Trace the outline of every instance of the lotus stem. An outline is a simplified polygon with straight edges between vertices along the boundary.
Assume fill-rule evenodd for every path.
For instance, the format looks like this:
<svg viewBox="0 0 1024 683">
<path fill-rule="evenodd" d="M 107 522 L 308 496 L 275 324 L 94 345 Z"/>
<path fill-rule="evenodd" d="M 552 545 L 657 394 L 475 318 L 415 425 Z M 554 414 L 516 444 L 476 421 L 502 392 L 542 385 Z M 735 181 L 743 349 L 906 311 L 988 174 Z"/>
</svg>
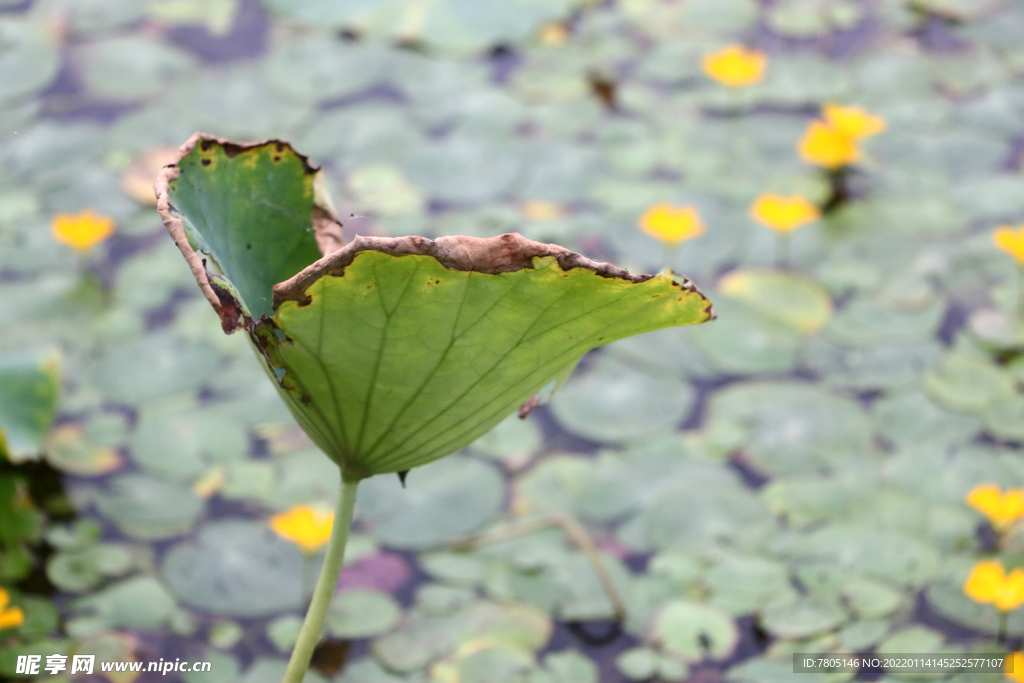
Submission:
<svg viewBox="0 0 1024 683">
<path fill-rule="evenodd" d="M 1001 646 L 1005 646 L 1007 641 L 1008 612 L 1000 609 L 998 622 L 997 643 Z"/>
<path fill-rule="evenodd" d="M 323 565 L 313 593 L 307 613 L 286 670 L 282 683 L 301 683 L 309 667 L 313 652 L 318 642 L 337 583 L 344 557 L 344 553 L 353 517 L 354 508 L 359 480 L 348 481 L 343 478 L 331 534 L 325 553 Z"/>
<path fill-rule="evenodd" d="M 789 233 L 776 232 L 775 255 L 775 265 L 776 269 L 781 270 L 786 269 L 789 265 Z"/>
</svg>

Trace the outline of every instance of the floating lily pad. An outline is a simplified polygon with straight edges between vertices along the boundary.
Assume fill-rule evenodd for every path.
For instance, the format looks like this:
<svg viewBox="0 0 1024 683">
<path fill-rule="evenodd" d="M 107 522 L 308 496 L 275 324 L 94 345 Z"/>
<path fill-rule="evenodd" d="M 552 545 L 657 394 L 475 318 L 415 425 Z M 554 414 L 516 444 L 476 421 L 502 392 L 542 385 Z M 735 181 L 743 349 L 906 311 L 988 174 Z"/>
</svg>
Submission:
<svg viewBox="0 0 1024 683">
<path fill-rule="evenodd" d="M 391 629 L 398 622 L 401 615 L 401 608 L 388 594 L 370 590 L 349 590 L 336 595 L 332 601 L 327 618 L 326 629 L 333 636 L 344 639 L 365 638 L 378 635 Z"/>
<path fill-rule="evenodd" d="M 734 615 L 750 614 L 757 611 L 778 596 L 792 590 L 787 569 L 783 564 L 759 557 L 733 556 L 711 568 L 705 575 L 705 581 L 711 592 L 711 602 Z"/>
<path fill-rule="evenodd" d="M 361 520 L 372 534 L 384 544 L 401 548 L 419 549 L 458 539 L 480 528 L 499 513 L 503 504 L 504 480 L 495 467 L 482 461 L 460 456 L 451 456 L 409 473 L 404 489 L 396 476 L 379 476 L 364 483 L 360 489 L 356 520 Z"/>
<path fill-rule="evenodd" d="M 693 662 L 705 659 L 723 659 L 732 652 L 738 641 L 738 633 L 732 618 L 720 609 L 711 605 L 676 600 L 668 603 L 656 617 L 652 625 L 651 636 L 659 645 L 686 661 Z"/>
<path fill-rule="evenodd" d="M 790 595 L 778 599 L 766 606 L 761 615 L 762 623 L 769 632 L 776 637 L 788 639 L 806 638 L 820 633 L 833 630 L 848 619 L 848 615 L 835 597 L 823 595 L 812 595 L 806 596 Z"/>
<path fill-rule="evenodd" d="M 886 307 L 879 302 L 866 299 L 857 299 L 847 304 L 836 316 L 826 332 L 826 337 L 838 344 L 850 346 L 893 345 L 921 343 L 932 339 L 942 320 L 944 306 L 938 302 L 920 310 L 898 310 Z"/>
<path fill-rule="evenodd" d="M 574 376 L 556 393 L 552 403 L 552 411 L 558 421 L 570 431 L 593 440 L 611 442 L 630 440 L 672 430 L 683 420 L 693 404 L 693 390 L 689 385 L 669 377 L 646 375 L 612 357 L 602 356 L 591 368 Z"/>
<path fill-rule="evenodd" d="M 0 104 L 6 104 L 33 94 L 43 89 L 56 77 L 60 63 L 56 37 L 41 24 L 12 17 L 0 19 L 0 44 L 4 45 L 0 56 Z"/>
<path fill-rule="evenodd" d="M 51 354 L 47 356 L 19 354 L 0 356 L 0 454 L 15 462 L 37 457 L 42 450 L 44 439 L 54 419 L 60 382 L 56 356 Z"/>
<path fill-rule="evenodd" d="M 735 375 L 775 373 L 783 373 L 793 368 L 802 340 L 800 333 L 788 325 L 765 318 L 744 305 L 719 299 L 716 303 L 718 319 L 703 328 L 690 331 L 689 339 L 709 365 L 723 373 Z"/>
<path fill-rule="evenodd" d="M 275 535 L 267 524 L 227 520 L 213 523 L 202 528 L 194 540 L 183 541 L 169 550 L 163 561 L 163 574 L 169 588 L 180 601 L 194 608 L 215 614 L 237 617 L 268 616 L 300 607 L 302 600 L 303 557 L 297 547 Z"/>
<path fill-rule="evenodd" d="M 155 96 L 164 91 L 176 78 L 193 68 L 194 59 L 188 54 L 155 38 L 137 35 L 119 37 L 89 43 L 81 47 L 81 53 L 78 61 L 81 65 L 83 79 L 87 88 L 97 97 L 128 101 Z"/>
<path fill-rule="evenodd" d="M 755 465 L 766 472 L 781 473 L 841 467 L 870 453 L 870 424 L 860 407 L 852 401 L 834 396 L 811 385 L 791 383 L 742 384 L 722 390 L 713 397 L 709 407 L 708 424 L 711 429 L 733 426 L 746 436 L 744 454 Z"/>
<path fill-rule="evenodd" d="M 718 284 L 719 290 L 726 296 L 743 302 L 766 317 L 788 325 L 805 334 L 814 334 L 828 323 L 832 313 L 832 302 L 826 291 L 813 281 L 789 273 L 778 271 L 734 270 L 723 277 Z"/>
<path fill-rule="evenodd" d="M 162 625 L 170 616 L 175 604 L 173 599 L 159 582 L 151 577 L 133 577 L 117 583 L 87 597 L 79 599 L 75 604 L 76 610 L 91 613 L 89 619 L 102 626 L 111 629 L 125 628 L 134 629 L 155 629 Z"/>
<path fill-rule="evenodd" d="M 100 511 L 115 523 L 123 532 L 139 539 L 152 540 L 169 538 L 180 535 L 192 528 L 204 511 L 204 502 L 185 486 L 140 474 L 120 475 L 111 481 L 109 491 L 99 502 Z"/>
</svg>

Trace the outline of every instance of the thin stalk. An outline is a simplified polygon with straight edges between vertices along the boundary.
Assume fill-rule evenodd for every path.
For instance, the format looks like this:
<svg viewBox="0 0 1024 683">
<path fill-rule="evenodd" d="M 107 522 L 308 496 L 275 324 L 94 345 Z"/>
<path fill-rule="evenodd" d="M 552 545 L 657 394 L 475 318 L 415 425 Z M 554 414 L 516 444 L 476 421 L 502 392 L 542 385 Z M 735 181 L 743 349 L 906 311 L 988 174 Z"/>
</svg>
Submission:
<svg viewBox="0 0 1024 683">
<path fill-rule="evenodd" d="M 323 565 L 304 621 L 287 667 L 282 683 L 301 683 L 309 667 L 313 652 L 325 622 L 329 606 L 335 590 L 343 561 L 355 504 L 358 480 L 348 481 L 343 478 L 330 539 L 326 549 Z"/>
<path fill-rule="evenodd" d="M 789 264 L 789 233 L 778 231 L 776 232 L 775 255 L 775 268 L 781 270 L 787 268 Z"/>
<path fill-rule="evenodd" d="M 1024 322 L 1024 265 L 1018 265 L 1017 270 L 1017 287 L 1015 313 L 1017 323 Z"/>
<path fill-rule="evenodd" d="M 999 610 L 999 615 L 997 639 L 997 643 L 1003 647 L 1006 643 L 1007 639 L 1008 611 Z"/>
</svg>

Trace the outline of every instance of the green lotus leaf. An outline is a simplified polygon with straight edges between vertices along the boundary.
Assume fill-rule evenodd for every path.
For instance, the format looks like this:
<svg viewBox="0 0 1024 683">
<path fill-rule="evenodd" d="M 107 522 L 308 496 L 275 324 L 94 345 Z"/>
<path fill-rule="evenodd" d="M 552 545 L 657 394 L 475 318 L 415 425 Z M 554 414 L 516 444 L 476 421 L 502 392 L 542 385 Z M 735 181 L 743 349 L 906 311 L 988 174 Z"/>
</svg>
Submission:
<svg viewBox="0 0 1024 683">
<path fill-rule="evenodd" d="M 158 209 L 208 300 L 218 312 L 225 332 L 245 329 L 294 417 L 321 449 L 340 466 L 347 481 L 379 473 L 404 471 L 451 453 L 469 444 L 554 380 L 560 382 L 588 350 L 628 336 L 670 326 L 694 324 L 713 318 L 710 302 L 684 277 L 635 275 L 554 246 L 531 241 L 513 233 L 490 238 L 358 237 L 343 247 L 339 222 L 322 185 L 320 173 L 286 143 L 275 141 L 243 145 L 196 134 L 157 179 Z"/>
</svg>

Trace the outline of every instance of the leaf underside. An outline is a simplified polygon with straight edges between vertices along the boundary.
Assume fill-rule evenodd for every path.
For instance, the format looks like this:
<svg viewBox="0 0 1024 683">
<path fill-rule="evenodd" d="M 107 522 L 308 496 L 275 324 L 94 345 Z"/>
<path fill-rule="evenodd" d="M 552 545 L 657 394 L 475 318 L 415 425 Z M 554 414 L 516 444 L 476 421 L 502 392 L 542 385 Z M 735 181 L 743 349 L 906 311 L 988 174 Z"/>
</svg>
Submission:
<svg viewBox="0 0 1024 683">
<path fill-rule="evenodd" d="M 315 442 L 352 477 L 407 470 L 456 451 L 490 429 L 534 393 L 572 366 L 590 349 L 632 335 L 665 327 L 703 322 L 709 318 L 709 302 L 700 293 L 661 275 L 643 282 L 604 277 L 587 268 L 562 269 L 554 258 L 534 258 L 533 268 L 494 274 L 449 269 L 429 255 L 396 256 L 376 251 L 362 251 L 340 276 L 324 275 L 306 290 L 310 303 L 284 302 L 273 319 L 256 326 L 255 335 L 271 365 L 285 372 L 281 392 L 293 413 Z"/>
<path fill-rule="evenodd" d="M 704 322 L 712 316 L 710 304 L 690 283 L 665 276 L 635 276 L 609 265 L 596 263 L 561 247 L 533 242 L 513 233 L 493 238 L 357 238 L 342 248 L 334 213 L 307 159 L 279 141 L 243 145 L 198 134 L 180 149 L 177 164 L 164 169 L 157 181 L 158 208 L 208 300 L 219 311 L 224 331 L 247 329 L 280 393 L 301 426 L 349 479 L 407 470 L 456 451 L 482 435 L 550 381 L 565 377 L 587 350 L 631 335 L 667 327 Z"/>
</svg>

